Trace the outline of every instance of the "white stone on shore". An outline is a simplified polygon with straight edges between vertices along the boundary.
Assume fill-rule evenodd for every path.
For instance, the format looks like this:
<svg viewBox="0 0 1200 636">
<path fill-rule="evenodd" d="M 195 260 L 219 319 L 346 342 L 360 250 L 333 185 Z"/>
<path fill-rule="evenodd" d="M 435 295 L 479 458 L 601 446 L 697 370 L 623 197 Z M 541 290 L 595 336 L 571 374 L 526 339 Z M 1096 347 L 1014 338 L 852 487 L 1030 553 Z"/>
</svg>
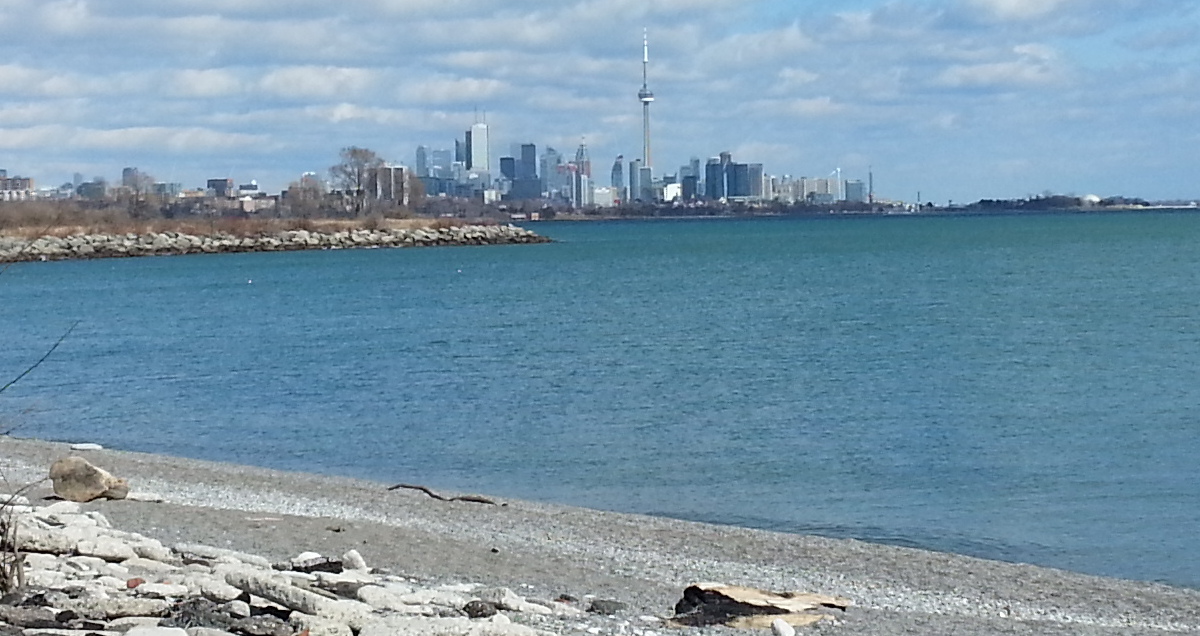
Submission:
<svg viewBox="0 0 1200 636">
<path fill-rule="evenodd" d="M 136 571 L 144 573 L 161 573 L 178 571 L 180 567 L 154 559 L 138 557 L 121 561 L 121 565 L 129 571 Z"/>
<path fill-rule="evenodd" d="M 351 549 L 342 555 L 343 570 L 358 571 L 366 571 L 370 569 L 361 555 L 357 550 Z"/>
<path fill-rule="evenodd" d="M 411 605 L 431 605 L 447 607 L 455 609 L 460 609 L 471 600 L 457 593 L 438 590 L 417 590 L 417 591 L 401 596 L 400 600 L 404 603 Z"/>
<path fill-rule="evenodd" d="M 121 632 L 125 632 L 139 626 L 144 627 L 152 627 L 160 625 L 161 619 L 152 617 L 124 617 L 109 621 L 107 625 L 108 629 Z"/>
<path fill-rule="evenodd" d="M 431 615 L 435 612 L 430 608 L 406 601 L 402 595 L 377 585 L 365 585 L 356 592 L 359 600 L 378 610 L 391 611 L 407 614 Z"/>
<path fill-rule="evenodd" d="M 190 543 L 180 543 L 173 546 L 173 551 L 179 554 L 187 554 L 206 559 L 218 560 L 223 558 L 267 569 L 271 568 L 271 562 L 263 557 L 242 552 L 198 544 Z"/>
<path fill-rule="evenodd" d="M 393 636 L 398 633 L 407 636 L 541 636 L 545 633 L 523 625 L 471 621 L 466 618 L 439 618 L 388 616 L 376 620 L 364 626 L 359 632 L 359 636 Z"/>
<path fill-rule="evenodd" d="M 155 493 L 140 491 L 132 491 L 127 494 L 126 499 L 132 501 L 151 503 L 162 503 L 165 501 L 164 497 Z"/>
<path fill-rule="evenodd" d="M 774 636 L 795 636 L 796 633 L 795 628 L 786 621 L 780 618 L 776 618 L 771 624 L 771 629 Z"/>
<path fill-rule="evenodd" d="M 289 617 L 289 625 L 299 631 L 307 630 L 310 636 L 352 636 L 353 632 L 349 626 L 340 622 L 327 618 L 308 615 L 298 612 L 293 612 Z"/>
<path fill-rule="evenodd" d="M 226 603 L 222 606 L 222 609 L 235 618 L 245 618 L 251 616 L 252 611 L 250 605 L 246 601 L 240 600 L 233 600 Z"/>
<path fill-rule="evenodd" d="M 77 443 L 71 445 L 69 449 L 76 451 L 95 451 L 104 450 L 102 445 L 94 443 Z"/>
<path fill-rule="evenodd" d="M 79 541 L 75 549 L 81 555 L 98 557 L 107 561 L 120 562 L 139 557 L 130 545 L 118 539 L 105 536 L 100 536 L 92 540 Z"/>
<path fill-rule="evenodd" d="M 187 586 L 178 584 L 156 583 L 145 583 L 135 588 L 134 593 L 138 596 L 167 599 L 172 598 L 182 598 L 188 596 L 190 590 Z"/>
<path fill-rule="evenodd" d="M 173 628 L 157 626 L 135 626 L 124 634 L 127 636 L 189 636 L 188 632 L 181 628 Z"/>
</svg>

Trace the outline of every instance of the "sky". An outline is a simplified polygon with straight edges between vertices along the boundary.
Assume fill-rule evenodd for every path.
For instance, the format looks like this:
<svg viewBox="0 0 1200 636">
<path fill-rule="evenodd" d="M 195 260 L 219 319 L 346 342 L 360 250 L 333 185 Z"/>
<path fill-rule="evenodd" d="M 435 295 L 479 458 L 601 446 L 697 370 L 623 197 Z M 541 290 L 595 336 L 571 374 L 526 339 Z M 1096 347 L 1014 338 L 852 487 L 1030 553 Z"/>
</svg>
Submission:
<svg viewBox="0 0 1200 636">
<path fill-rule="evenodd" d="M 641 61 L 643 28 L 649 31 L 654 166 L 657 174 L 673 174 L 690 159 L 731 151 L 735 161 L 762 164 L 769 175 L 866 178 L 872 169 L 878 197 L 909 201 L 959 202 L 1054 193 L 1136 196 L 1154 200 L 1200 197 L 1200 3 L 1166 0 L 502 0 L 0 0 L 0 167 L 49 187 L 70 180 L 73 173 L 119 181 L 122 168 L 132 166 L 161 180 L 198 188 L 209 178 L 256 179 L 267 191 L 279 191 L 308 171 L 326 174 L 344 146 L 368 147 L 392 162 L 413 165 L 416 145 L 448 149 L 478 117 L 490 124 L 494 164 L 516 142 L 552 146 L 569 156 L 586 140 L 598 181 L 605 182 L 614 157 L 641 155 Z"/>
</svg>

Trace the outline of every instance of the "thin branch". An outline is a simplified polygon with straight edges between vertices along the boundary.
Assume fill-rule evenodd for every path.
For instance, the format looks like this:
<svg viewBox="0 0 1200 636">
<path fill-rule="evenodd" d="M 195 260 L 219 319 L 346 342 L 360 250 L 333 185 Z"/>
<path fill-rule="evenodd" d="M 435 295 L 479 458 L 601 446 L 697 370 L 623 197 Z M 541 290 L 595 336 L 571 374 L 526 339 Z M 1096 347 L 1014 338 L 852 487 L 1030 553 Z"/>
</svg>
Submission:
<svg viewBox="0 0 1200 636">
<path fill-rule="evenodd" d="M 495 501 L 476 495 L 468 495 L 452 497 L 446 497 L 436 493 L 427 487 L 418 485 L 402 484 L 387 487 L 387 491 L 393 491 L 399 489 L 409 489 L 421 491 L 436 500 L 450 502 L 458 501 L 484 504 L 491 505 L 497 505 Z"/>
<path fill-rule="evenodd" d="M 76 321 L 55 343 L 40 359 L 12 380 L 0 388 L 0 394 L 21 380 L 36 369 L 49 358 L 52 353 L 57 349 L 82 321 Z"/>
</svg>

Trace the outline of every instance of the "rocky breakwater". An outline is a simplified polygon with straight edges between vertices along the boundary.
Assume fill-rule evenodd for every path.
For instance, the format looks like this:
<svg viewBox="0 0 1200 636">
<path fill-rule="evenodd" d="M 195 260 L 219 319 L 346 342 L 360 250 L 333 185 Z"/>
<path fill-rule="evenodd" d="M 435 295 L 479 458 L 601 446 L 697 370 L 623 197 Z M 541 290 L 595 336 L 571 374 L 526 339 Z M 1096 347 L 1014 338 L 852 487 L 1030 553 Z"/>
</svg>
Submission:
<svg viewBox="0 0 1200 636">
<path fill-rule="evenodd" d="M 45 236 L 32 240 L 0 237 L 0 262 L 38 261 L 167 255 L 305 250 L 398 247 L 488 245 L 546 243 L 548 239 L 528 230 L 511 225 L 468 225 L 440 228 L 392 229 L 360 229 L 331 232 L 321 232 L 298 229 L 247 237 L 226 234 L 196 235 L 177 232 L 113 234 L 80 234 L 63 237 Z"/>
<path fill-rule="evenodd" d="M 369 567 L 360 554 L 351 549 L 337 559 L 305 552 L 284 563 L 272 563 L 263 557 L 207 545 L 179 544 L 169 547 L 152 538 L 113 528 L 104 516 L 67 500 L 36 508 L 24 497 L 7 497 L 2 519 L 16 548 L 6 553 L 5 563 L 16 564 L 15 589 L 0 599 L 0 635 L 47 636 L 82 634 L 145 636 L 219 636 L 238 633 L 248 636 L 381 636 L 400 633 L 421 636 L 549 636 L 553 634 L 629 634 L 659 636 L 649 625 L 663 619 L 648 616 L 627 621 L 612 615 L 624 611 L 621 602 L 563 597 L 553 601 L 528 599 L 507 588 L 472 584 L 431 585 Z"/>
</svg>

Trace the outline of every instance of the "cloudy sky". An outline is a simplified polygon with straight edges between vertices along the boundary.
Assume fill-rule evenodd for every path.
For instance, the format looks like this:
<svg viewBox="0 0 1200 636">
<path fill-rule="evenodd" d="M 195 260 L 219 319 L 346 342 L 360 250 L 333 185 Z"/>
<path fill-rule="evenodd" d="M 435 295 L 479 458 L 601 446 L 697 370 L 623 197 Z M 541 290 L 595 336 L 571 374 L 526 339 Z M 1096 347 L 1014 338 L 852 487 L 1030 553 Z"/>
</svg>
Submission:
<svg viewBox="0 0 1200 636">
<path fill-rule="evenodd" d="M 210 176 L 254 180 L 275 191 L 307 171 L 326 172 L 343 146 L 365 146 L 394 161 L 412 165 L 415 145 L 449 148 L 480 112 L 492 127 L 492 156 L 507 154 L 510 143 L 531 141 L 570 153 L 585 138 L 598 173 L 606 173 L 616 154 L 640 155 L 641 29 L 650 31 L 656 170 L 673 174 L 691 155 L 706 158 L 727 149 L 740 161 L 764 163 L 768 174 L 824 176 L 840 167 L 846 178 L 865 178 L 873 165 L 879 196 L 908 200 L 961 201 L 1052 192 L 1173 198 L 1200 197 L 1200 13 L 1197 2 L 1171 0 L 337 0 L 0 0 L 0 168 L 55 186 L 77 173 L 117 180 L 124 165 L 194 188 Z"/>
</svg>

